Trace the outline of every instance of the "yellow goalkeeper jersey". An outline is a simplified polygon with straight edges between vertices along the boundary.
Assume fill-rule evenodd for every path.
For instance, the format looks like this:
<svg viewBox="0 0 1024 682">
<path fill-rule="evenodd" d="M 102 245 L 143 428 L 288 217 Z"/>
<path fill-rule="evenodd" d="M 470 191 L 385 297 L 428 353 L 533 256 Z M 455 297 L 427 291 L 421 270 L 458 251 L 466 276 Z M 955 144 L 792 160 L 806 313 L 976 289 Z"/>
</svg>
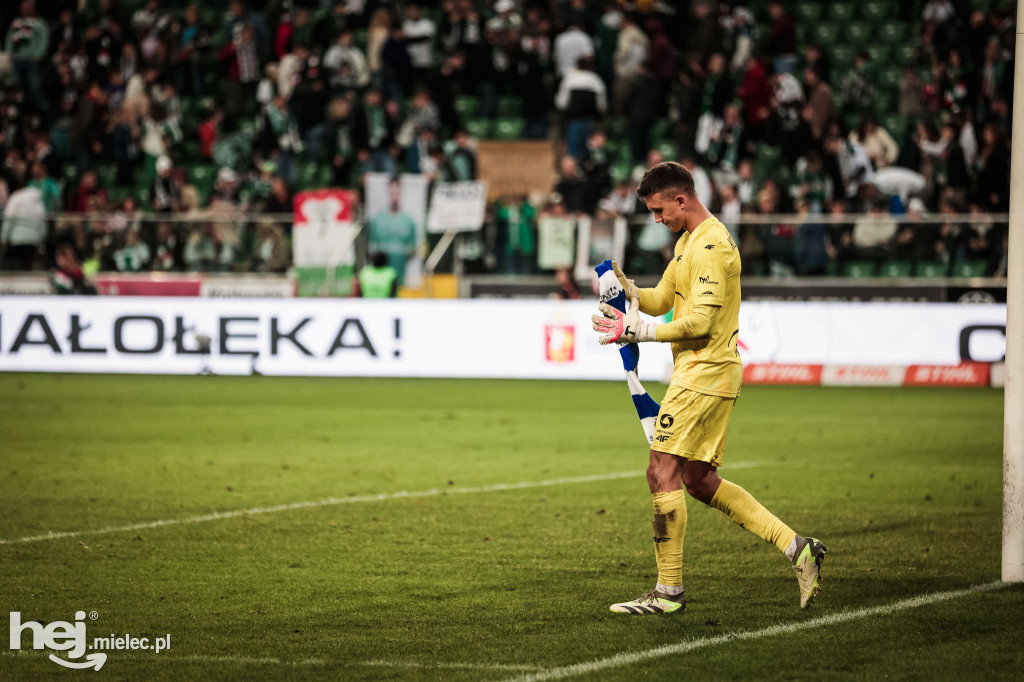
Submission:
<svg viewBox="0 0 1024 682">
<path fill-rule="evenodd" d="M 651 315 L 662 315 L 672 309 L 674 320 L 691 313 L 695 305 L 716 305 L 719 310 L 708 337 L 672 343 L 674 366 L 672 384 L 704 394 L 725 397 L 738 397 L 742 381 L 742 365 L 738 349 L 741 262 L 738 248 L 725 227 L 717 218 L 712 217 L 703 221 L 690 233 L 684 232 L 675 245 L 674 255 L 657 287 L 640 289 L 640 310 Z"/>
</svg>

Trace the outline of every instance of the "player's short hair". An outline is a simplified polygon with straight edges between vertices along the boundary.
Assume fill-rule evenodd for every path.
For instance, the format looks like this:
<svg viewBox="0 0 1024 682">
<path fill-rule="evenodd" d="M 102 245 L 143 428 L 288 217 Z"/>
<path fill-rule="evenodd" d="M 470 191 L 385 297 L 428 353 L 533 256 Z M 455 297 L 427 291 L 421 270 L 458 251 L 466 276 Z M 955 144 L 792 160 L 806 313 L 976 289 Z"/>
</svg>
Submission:
<svg viewBox="0 0 1024 682">
<path fill-rule="evenodd" d="M 660 193 L 677 194 L 681 193 L 692 198 L 696 193 L 692 174 L 682 164 L 675 162 L 663 162 L 647 170 L 636 189 L 637 195 L 641 198 L 646 198 Z"/>
</svg>

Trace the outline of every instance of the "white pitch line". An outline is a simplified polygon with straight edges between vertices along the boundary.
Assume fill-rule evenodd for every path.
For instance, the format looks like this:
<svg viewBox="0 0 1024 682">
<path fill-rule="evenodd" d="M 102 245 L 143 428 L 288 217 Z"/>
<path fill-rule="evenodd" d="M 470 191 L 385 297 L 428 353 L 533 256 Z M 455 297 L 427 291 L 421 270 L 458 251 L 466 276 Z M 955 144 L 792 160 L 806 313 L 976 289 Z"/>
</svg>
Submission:
<svg viewBox="0 0 1024 682">
<path fill-rule="evenodd" d="M 311 658 L 289 660 L 272 657 L 249 657 L 245 656 L 196 654 L 184 656 L 164 655 L 154 658 L 138 651 L 127 654 L 131 660 L 149 660 L 174 663 L 204 663 L 262 666 L 275 666 L 299 668 L 312 667 L 360 667 L 435 670 L 458 670 L 508 672 L 526 672 L 543 670 L 543 666 L 523 664 L 450 662 L 425 662 L 386 660 L 377 660 L 353 661 Z M 30 657 L 33 651 L 1 651 L 0 655 Z"/>
<path fill-rule="evenodd" d="M 179 525 L 200 523 L 244 516 L 265 514 L 302 509 L 368 502 L 378 502 L 398 499 L 431 497 L 456 494 L 472 494 L 525 489 L 610 480 L 632 477 L 641 477 L 642 472 L 638 470 L 545 480 L 472 487 L 435 488 L 419 491 L 403 491 L 341 498 L 331 497 L 319 500 L 284 504 L 275 506 L 218 512 L 198 516 L 162 520 L 88 530 L 56 532 L 13 539 L 0 539 L 0 545 L 16 544 L 103 534 L 134 531 Z"/>
<path fill-rule="evenodd" d="M 249 515 L 267 514 L 285 511 L 367 502 L 376 502 L 396 499 L 429 497 L 456 494 L 471 494 L 525 489 L 610 480 L 642 476 L 639 470 L 563 478 L 474 487 L 433 488 L 421 491 L 405 491 L 339 498 L 331 497 L 315 501 L 291 503 L 267 507 L 227 511 L 176 519 L 169 519 L 89 530 L 52 532 L 40 535 L 9 539 L 0 539 L 0 545 L 35 542 L 121 532 L 126 532 L 180 525 L 200 523 Z M 755 468 L 769 465 L 761 462 L 738 462 L 728 465 L 729 469 Z"/>
<path fill-rule="evenodd" d="M 267 514 L 285 511 L 367 502 L 376 502 L 397 499 L 430 497 L 455 494 L 473 494 L 602 481 L 641 476 L 640 470 L 535 481 L 525 481 L 509 484 L 498 484 L 476 487 L 456 487 L 443 489 L 435 488 L 419 491 L 405 491 L 339 498 L 331 497 L 319 500 L 284 504 L 267 507 L 217 512 L 205 515 L 175 519 L 169 519 L 89 530 L 52 532 L 40 535 L 9 539 L 0 539 L 0 545 L 17 544 L 112 533 L 133 531 L 213 521 L 249 515 Z M 766 462 L 738 462 L 727 466 L 730 470 L 768 466 Z"/>
<path fill-rule="evenodd" d="M 451 662 L 424 662 L 381 660 L 351 661 L 319 659 L 315 658 L 299 659 L 293 661 L 269 657 L 219 656 L 198 654 L 189 656 L 164 656 L 159 660 L 206 663 L 222 663 L 248 665 L 303 667 L 320 667 L 325 666 L 395 668 L 400 669 L 447 670 L 501 671 L 510 672 L 535 671 L 542 670 L 542 666 L 519 664 Z"/>
<path fill-rule="evenodd" d="M 680 642 L 642 651 L 621 653 L 609 657 L 510 678 L 507 682 L 540 682 L 584 675 L 611 668 L 640 663 L 668 656 L 683 654 L 696 650 L 736 641 L 747 641 L 840 624 L 873 616 L 886 615 L 962 597 L 977 593 L 991 591 L 1007 587 L 1009 583 L 996 581 L 963 589 L 927 594 L 885 605 L 845 611 L 799 622 L 775 625 L 752 631 L 744 631 Z"/>
</svg>

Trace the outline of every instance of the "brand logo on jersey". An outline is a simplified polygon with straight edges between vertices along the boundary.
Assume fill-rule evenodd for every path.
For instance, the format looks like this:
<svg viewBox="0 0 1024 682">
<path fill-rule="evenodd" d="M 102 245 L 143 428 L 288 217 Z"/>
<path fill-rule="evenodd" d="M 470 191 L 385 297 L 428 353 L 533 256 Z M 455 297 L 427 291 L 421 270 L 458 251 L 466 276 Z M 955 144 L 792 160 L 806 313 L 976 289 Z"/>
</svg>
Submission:
<svg viewBox="0 0 1024 682">
<path fill-rule="evenodd" d="M 708 250 L 711 250 L 715 248 L 715 245 L 713 244 L 706 244 L 704 248 Z"/>
<path fill-rule="evenodd" d="M 664 442 L 668 440 L 672 436 L 665 434 L 667 435 L 662 435 L 657 437 L 656 440 L 659 442 Z"/>
<path fill-rule="evenodd" d="M 671 415 L 667 414 L 662 414 L 659 420 L 659 425 L 663 428 L 667 429 L 671 427 L 674 423 L 674 419 Z"/>
<path fill-rule="evenodd" d="M 681 261 L 683 257 L 681 253 L 680 255 L 676 256 L 675 260 L 676 262 L 680 262 Z"/>
<path fill-rule="evenodd" d="M 700 283 L 705 284 L 719 285 L 719 282 L 712 280 L 709 275 L 708 277 L 700 276 L 699 279 Z"/>
<path fill-rule="evenodd" d="M 713 291 L 705 291 L 699 295 L 703 297 L 708 296 L 713 296 L 715 295 Z"/>
</svg>

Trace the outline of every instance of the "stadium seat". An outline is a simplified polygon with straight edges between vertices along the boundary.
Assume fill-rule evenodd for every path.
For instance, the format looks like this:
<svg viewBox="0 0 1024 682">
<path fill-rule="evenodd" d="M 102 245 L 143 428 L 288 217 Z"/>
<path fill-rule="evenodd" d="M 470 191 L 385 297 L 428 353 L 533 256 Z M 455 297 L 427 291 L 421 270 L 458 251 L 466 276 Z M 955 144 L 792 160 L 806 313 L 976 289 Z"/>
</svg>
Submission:
<svg viewBox="0 0 1024 682">
<path fill-rule="evenodd" d="M 867 53 L 871 61 L 880 66 L 889 64 L 891 59 L 892 51 L 889 45 L 875 43 L 871 43 L 864 46 L 863 50 Z"/>
<path fill-rule="evenodd" d="M 874 39 L 876 34 L 875 28 L 870 23 L 853 21 L 845 24 L 845 36 L 848 42 L 859 47 Z"/>
<path fill-rule="evenodd" d="M 471 118 L 463 122 L 465 128 L 471 137 L 478 139 L 487 139 L 490 135 L 491 123 L 488 119 L 478 118 Z"/>
<path fill-rule="evenodd" d="M 898 90 L 899 81 L 902 75 L 902 69 L 899 65 L 889 64 L 879 69 L 877 75 L 877 83 L 881 86 L 887 89 Z"/>
<path fill-rule="evenodd" d="M 615 137 L 624 138 L 627 127 L 627 120 L 621 117 L 610 117 L 605 120 L 604 125 L 604 129 L 609 139 Z"/>
<path fill-rule="evenodd" d="M 779 160 L 781 155 L 779 148 L 771 145 L 762 144 L 758 146 L 755 158 L 753 162 L 754 171 L 755 175 L 759 182 L 762 182 L 769 177 L 771 177 L 776 169 L 780 164 Z"/>
<path fill-rule="evenodd" d="M 882 277 L 896 278 L 911 277 L 913 268 L 911 261 L 894 259 L 885 262 L 880 266 L 879 275 Z"/>
<path fill-rule="evenodd" d="M 889 112 L 898 109 L 898 92 L 894 89 L 880 88 L 875 89 L 873 97 L 874 110 L 877 112 Z"/>
<path fill-rule="evenodd" d="M 896 139 L 901 139 L 906 136 L 908 129 L 908 121 L 906 116 L 899 114 L 890 113 L 880 116 L 879 123 L 890 135 Z"/>
<path fill-rule="evenodd" d="M 878 23 L 888 18 L 890 10 L 890 4 L 880 0 L 870 0 L 861 5 L 861 16 L 865 19 Z"/>
<path fill-rule="evenodd" d="M 841 22 L 847 22 L 853 19 L 856 5 L 851 2 L 830 2 L 829 5 L 829 17 L 832 21 Z"/>
<path fill-rule="evenodd" d="M 633 165 L 627 161 L 621 161 L 616 163 L 615 163 L 610 167 L 610 171 L 613 181 L 617 183 L 630 177 L 632 172 Z"/>
<path fill-rule="evenodd" d="M 883 41 L 891 44 L 895 44 L 903 41 L 906 34 L 906 25 L 900 22 L 887 21 L 877 26 L 877 30 L 874 34 Z"/>
<path fill-rule="evenodd" d="M 795 16 L 798 24 L 808 24 L 819 20 L 821 16 L 821 5 L 816 2 L 800 2 L 796 4 Z"/>
<path fill-rule="evenodd" d="M 117 175 L 117 168 L 116 164 L 110 163 L 101 163 L 96 168 L 96 173 L 100 188 L 106 189 L 118 186 Z"/>
<path fill-rule="evenodd" d="M 185 139 L 180 145 L 182 160 L 187 161 L 202 161 L 202 145 L 200 141 L 192 139 Z"/>
<path fill-rule="evenodd" d="M 358 28 L 353 31 L 353 44 L 365 52 L 368 41 L 368 29 L 362 28 Z"/>
<path fill-rule="evenodd" d="M 829 45 L 837 42 L 839 35 L 839 31 L 836 25 L 828 22 L 819 22 L 814 25 L 812 34 L 814 39 L 822 45 Z"/>
<path fill-rule="evenodd" d="M 844 266 L 843 271 L 844 276 L 854 278 L 865 278 L 875 276 L 876 272 L 876 265 L 874 261 L 866 260 L 855 260 L 847 262 Z"/>
<path fill-rule="evenodd" d="M 678 149 L 675 143 L 670 140 L 663 140 L 653 145 L 663 156 L 667 160 L 675 159 L 678 155 Z"/>
<path fill-rule="evenodd" d="M 208 200 L 214 184 L 216 171 L 215 166 L 211 164 L 202 163 L 189 166 L 186 171 L 186 177 L 189 183 L 193 184 L 200 196 L 201 201 L 204 205 Z"/>
<path fill-rule="evenodd" d="M 987 270 L 987 263 L 983 260 L 972 260 L 970 261 L 965 261 L 954 264 L 952 275 L 956 277 L 985 277 Z"/>
<path fill-rule="evenodd" d="M 629 142 L 620 137 L 609 135 L 607 137 L 606 147 L 612 164 L 619 161 L 629 161 L 631 152 Z"/>
<path fill-rule="evenodd" d="M 663 139 L 671 136 L 671 130 L 672 122 L 668 117 L 663 117 L 655 120 L 651 127 L 651 136 L 655 139 Z"/>
<path fill-rule="evenodd" d="M 902 42 L 895 46 L 895 62 L 901 65 L 912 64 L 917 61 L 917 46 L 912 42 Z"/>
<path fill-rule="evenodd" d="M 843 43 L 837 43 L 828 47 L 830 59 L 831 59 L 834 77 L 843 75 L 852 68 L 856 54 L 856 50 L 853 46 Z"/>
<path fill-rule="evenodd" d="M 949 269 L 947 264 L 932 262 L 918 263 L 915 272 L 915 276 L 920 277 L 946 277 Z"/>
<path fill-rule="evenodd" d="M 514 140 L 522 138 L 525 123 L 522 118 L 512 117 L 501 117 L 495 121 L 492 127 L 492 135 L 495 139 L 504 140 Z"/>
<path fill-rule="evenodd" d="M 518 96 L 500 96 L 498 100 L 497 110 L 500 117 L 518 117 L 522 115 L 522 98 Z"/>
<path fill-rule="evenodd" d="M 477 97 L 471 96 L 457 96 L 455 99 L 455 108 L 457 113 L 462 117 L 472 117 L 477 114 L 479 107 L 479 101 Z"/>
</svg>

